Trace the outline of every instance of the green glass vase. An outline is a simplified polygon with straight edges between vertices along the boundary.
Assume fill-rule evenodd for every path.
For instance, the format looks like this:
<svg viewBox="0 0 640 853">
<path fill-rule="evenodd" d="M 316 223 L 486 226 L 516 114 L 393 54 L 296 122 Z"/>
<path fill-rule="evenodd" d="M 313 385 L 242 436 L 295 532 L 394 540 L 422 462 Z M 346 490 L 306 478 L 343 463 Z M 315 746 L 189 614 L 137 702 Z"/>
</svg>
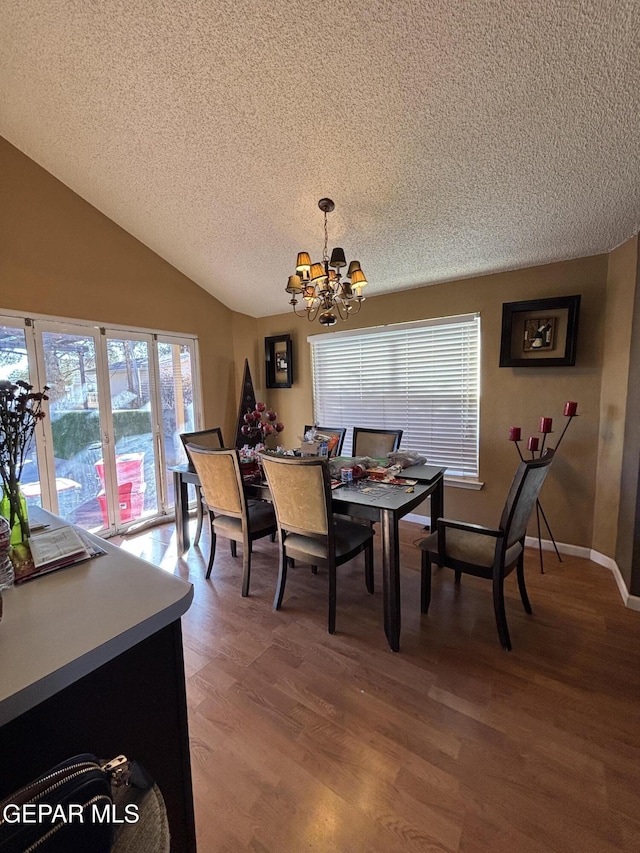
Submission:
<svg viewBox="0 0 640 853">
<path fill-rule="evenodd" d="M 11 538 L 10 543 L 12 546 L 21 544 L 26 541 L 29 537 L 28 509 L 25 497 L 20 488 L 20 484 L 16 483 L 13 487 L 9 488 L 5 485 L 3 488 L 2 498 L 0 502 L 0 515 L 7 519 L 11 528 Z"/>
</svg>

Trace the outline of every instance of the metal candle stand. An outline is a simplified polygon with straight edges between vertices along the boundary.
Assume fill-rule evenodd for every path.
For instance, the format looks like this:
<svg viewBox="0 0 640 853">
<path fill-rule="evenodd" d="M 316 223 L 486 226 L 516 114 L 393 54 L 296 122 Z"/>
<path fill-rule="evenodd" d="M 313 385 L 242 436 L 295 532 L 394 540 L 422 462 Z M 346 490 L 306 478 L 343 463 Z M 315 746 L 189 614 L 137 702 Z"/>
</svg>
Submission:
<svg viewBox="0 0 640 853">
<path fill-rule="evenodd" d="M 544 574 L 543 555 L 541 532 L 540 517 L 541 515 L 559 561 L 563 562 L 546 516 L 539 500 L 536 500 L 536 511 L 540 566 L 540 571 Z M 528 446 L 532 459 L 536 459 L 536 451 L 539 459 L 543 454 L 545 448 L 546 436 L 553 431 L 545 428 L 540 430 L 543 437 L 541 446 L 538 450 L 538 437 L 529 437 Z M 564 415 L 568 419 L 553 451 L 557 451 L 572 420 L 577 416 L 577 403 L 567 402 L 565 406 Z M 515 444 L 521 461 L 525 461 L 519 446 L 520 436 L 520 428 L 511 428 L 509 440 Z M 552 418 L 541 418 L 541 426 L 551 426 Z M 512 438 L 515 429 L 518 438 Z"/>
</svg>

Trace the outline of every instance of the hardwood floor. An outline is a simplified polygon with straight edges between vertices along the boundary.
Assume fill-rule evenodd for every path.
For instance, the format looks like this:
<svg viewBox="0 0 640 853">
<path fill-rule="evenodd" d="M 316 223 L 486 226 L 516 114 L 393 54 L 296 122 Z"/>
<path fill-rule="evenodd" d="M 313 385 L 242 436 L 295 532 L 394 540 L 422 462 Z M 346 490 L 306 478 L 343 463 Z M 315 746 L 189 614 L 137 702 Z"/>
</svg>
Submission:
<svg viewBox="0 0 640 853">
<path fill-rule="evenodd" d="M 127 538 L 121 546 L 193 582 L 196 599 L 183 621 L 198 848 L 201 853 L 248 850 L 269 853 L 392 851 L 459 851 L 463 853 L 602 853 L 640 850 L 640 614 L 624 608 L 611 573 L 587 560 L 545 554 L 545 575 L 540 574 L 535 551 L 527 553 L 527 582 L 534 613 L 528 617 L 521 606 L 514 574 L 506 582 L 507 613 L 513 646 L 510 654 L 499 647 L 489 582 L 465 576 L 458 591 L 449 570 L 435 570 L 430 614 L 419 613 L 419 554 L 411 544 L 422 532 L 416 524 L 402 523 L 402 652 L 392 654 L 383 635 L 380 571 L 374 596 L 366 594 L 362 556 L 339 571 L 336 635 L 327 634 L 327 576 L 300 565 L 290 572 L 282 611 L 272 611 L 277 568 L 277 545 L 266 539 L 255 543 L 250 598 L 241 598 L 241 557 L 231 558 L 226 540 L 220 541 L 210 582 L 204 581 L 209 536 L 178 561 L 173 524 Z"/>
</svg>

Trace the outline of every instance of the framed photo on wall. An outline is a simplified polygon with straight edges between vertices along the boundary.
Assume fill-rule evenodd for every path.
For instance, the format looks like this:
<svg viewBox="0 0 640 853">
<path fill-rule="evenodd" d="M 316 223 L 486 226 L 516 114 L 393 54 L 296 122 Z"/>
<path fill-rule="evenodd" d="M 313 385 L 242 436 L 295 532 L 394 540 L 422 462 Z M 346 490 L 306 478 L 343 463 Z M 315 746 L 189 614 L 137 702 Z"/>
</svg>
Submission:
<svg viewBox="0 0 640 853">
<path fill-rule="evenodd" d="M 528 367 L 571 366 L 575 365 L 580 301 L 580 295 L 565 297 L 555 297 L 543 299 L 504 303 L 503 308 L 500 355 L 500 367 Z"/>
<path fill-rule="evenodd" d="M 293 358 L 291 335 L 265 337 L 265 354 L 266 388 L 290 388 L 293 383 Z"/>
</svg>

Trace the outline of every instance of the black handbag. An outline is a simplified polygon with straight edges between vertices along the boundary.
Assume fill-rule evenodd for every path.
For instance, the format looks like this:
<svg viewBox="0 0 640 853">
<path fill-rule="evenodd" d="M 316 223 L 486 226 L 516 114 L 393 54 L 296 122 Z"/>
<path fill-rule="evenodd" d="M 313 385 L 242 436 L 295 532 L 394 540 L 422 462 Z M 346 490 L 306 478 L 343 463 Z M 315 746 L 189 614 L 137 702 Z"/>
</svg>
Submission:
<svg viewBox="0 0 640 853">
<path fill-rule="evenodd" d="M 114 805 L 113 788 L 128 784 L 140 789 L 147 789 L 153 784 L 140 765 L 121 755 L 109 762 L 101 762 L 92 754 L 82 754 L 66 760 L 6 798 L 0 805 L 0 853 L 7 853 L 99 853 L 110 853 L 116 825 L 139 822 L 138 805 L 128 806 L 120 797 L 118 806 Z"/>
</svg>

